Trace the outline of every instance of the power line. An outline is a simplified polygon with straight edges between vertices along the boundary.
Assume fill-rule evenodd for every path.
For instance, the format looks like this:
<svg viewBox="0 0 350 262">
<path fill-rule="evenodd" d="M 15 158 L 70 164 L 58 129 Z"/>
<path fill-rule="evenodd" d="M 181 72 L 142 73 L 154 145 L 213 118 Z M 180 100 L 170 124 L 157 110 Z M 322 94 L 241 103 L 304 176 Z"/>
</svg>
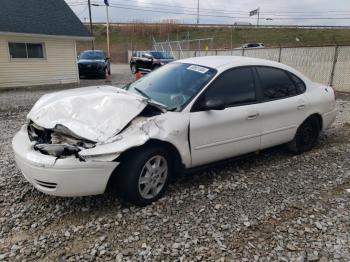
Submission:
<svg viewBox="0 0 350 262">
<path fill-rule="evenodd" d="M 174 11 L 169 11 L 162 9 L 148 9 L 136 7 L 129 5 L 118 5 L 114 4 L 109 6 L 120 9 L 133 10 L 161 13 L 174 14 L 189 15 L 194 16 L 198 14 L 195 13 L 180 12 Z M 280 18 L 276 17 L 278 18 L 272 18 L 275 20 L 350 20 L 350 17 L 290 17 L 286 18 L 282 17 Z M 249 18 L 249 16 L 236 16 L 220 15 L 200 14 L 199 15 L 201 17 L 206 17 L 227 18 Z M 265 19 L 268 17 L 263 17 L 260 19 Z"/>
<path fill-rule="evenodd" d="M 111 7 L 128 10 L 143 11 L 156 13 L 173 14 L 177 14 L 189 16 L 194 16 L 198 15 L 201 17 L 227 18 L 235 19 L 240 18 L 249 18 L 249 16 L 240 16 L 220 15 L 216 14 L 204 13 L 199 14 L 195 13 L 175 11 L 168 9 L 162 8 L 158 8 L 144 7 L 144 8 L 133 5 L 121 4 L 110 4 Z M 281 16 L 288 16 L 286 15 L 279 14 L 274 13 L 274 14 L 268 17 L 274 20 L 349 20 L 350 17 L 324 17 L 304 16 L 302 17 L 298 16 L 278 17 Z M 74 6 L 84 5 L 87 3 L 80 2 L 76 2 Z M 270 12 L 263 12 L 264 15 Z M 342 15 L 341 13 L 336 15 Z M 265 17 L 260 19 L 266 19 Z M 335 15 L 337 14 L 333 14 L 333 16 Z M 336 11 L 339 12 L 341 11 Z"/>
<path fill-rule="evenodd" d="M 350 11 L 350 10 L 335 10 L 327 11 L 322 10 L 318 11 L 265 11 L 261 13 L 267 13 L 271 14 L 276 13 L 284 14 L 295 13 L 349 13 Z M 176 5 L 164 4 L 164 2 L 160 3 L 156 2 L 147 2 L 140 0 L 118 0 L 118 2 L 121 1 L 133 2 L 140 3 L 153 6 L 155 5 L 160 6 L 164 6 L 173 8 L 188 9 L 197 10 L 197 7 L 182 6 Z M 246 14 L 250 12 L 246 10 L 232 11 L 234 10 L 221 9 L 205 8 L 201 8 L 201 10 L 205 10 L 222 12 L 227 13 L 242 14 Z"/>
<path fill-rule="evenodd" d="M 302 11 L 293 11 L 283 12 L 269 11 L 265 11 L 261 13 L 267 14 L 271 14 L 275 16 L 287 16 L 282 14 L 293 13 L 303 13 L 305 14 L 310 13 L 319 14 L 332 12 L 333 13 L 340 13 L 338 14 L 332 14 L 335 15 L 347 15 L 350 11 L 306 11 L 308 12 Z M 227 10 L 213 9 L 201 8 L 201 10 L 206 10 L 222 12 L 230 14 L 246 14 L 249 12 L 245 11 L 231 11 Z M 120 5 L 127 6 L 135 8 L 145 8 L 152 9 L 154 5 L 152 3 L 152 7 L 145 6 L 145 7 L 133 5 L 123 4 L 114 4 L 116 5 Z M 180 6 L 174 6 L 162 4 L 156 4 L 159 5 L 168 6 L 173 8 L 186 9 L 192 9 L 197 10 L 197 8 L 184 7 Z M 75 2 L 68 5 L 72 6 L 84 5 L 87 3 L 83 2 Z M 173 9 L 165 8 L 160 9 L 163 11 L 174 11 Z M 121 0 L 130 2 L 132 0 Z M 149 4 L 151 3 L 140 2 L 146 4 L 150 5 Z M 99 3 L 95 2 L 93 2 L 97 4 Z M 139 1 L 135 1 L 133 2 L 137 2 Z M 159 10 L 159 8 L 156 9 Z"/>
<path fill-rule="evenodd" d="M 88 6 L 86 6 L 82 11 L 76 14 L 78 17 L 84 13 L 85 13 L 85 12 L 88 8 Z"/>
</svg>

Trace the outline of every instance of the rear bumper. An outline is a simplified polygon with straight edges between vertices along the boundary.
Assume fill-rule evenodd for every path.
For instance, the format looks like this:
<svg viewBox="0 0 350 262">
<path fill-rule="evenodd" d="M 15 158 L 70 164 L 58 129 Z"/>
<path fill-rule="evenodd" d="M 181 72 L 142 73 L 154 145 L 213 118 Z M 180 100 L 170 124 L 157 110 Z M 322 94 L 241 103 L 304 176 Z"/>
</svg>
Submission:
<svg viewBox="0 0 350 262">
<path fill-rule="evenodd" d="M 334 109 L 328 112 L 323 114 L 322 117 L 323 122 L 322 129 L 323 130 L 327 129 L 331 124 L 335 121 L 337 112 L 336 108 L 334 108 Z"/>
<path fill-rule="evenodd" d="M 16 162 L 24 176 L 36 189 L 44 193 L 57 196 L 81 196 L 101 194 L 104 193 L 110 176 L 119 163 L 115 162 L 99 162 L 95 161 L 83 162 L 73 156 L 62 159 L 58 159 L 52 156 L 44 155 L 34 150 L 33 146 L 28 137 L 25 126 L 14 136 L 12 144 L 15 155 Z"/>
</svg>

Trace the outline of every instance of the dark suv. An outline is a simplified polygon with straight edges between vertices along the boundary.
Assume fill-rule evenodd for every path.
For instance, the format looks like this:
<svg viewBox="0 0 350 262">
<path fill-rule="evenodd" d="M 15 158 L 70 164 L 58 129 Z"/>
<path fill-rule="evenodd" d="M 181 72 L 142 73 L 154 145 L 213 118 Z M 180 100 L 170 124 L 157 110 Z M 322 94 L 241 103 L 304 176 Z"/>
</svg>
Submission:
<svg viewBox="0 0 350 262">
<path fill-rule="evenodd" d="M 109 75 L 110 73 L 110 61 L 103 51 L 99 50 L 86 50 L 79 54 L 78 61 L 79 76 L 86 76 L 90 75 L 102 77 L 105 77 L 106 73 L 106 69 Z"/>
<path fill-rule="evenodd" d="M 134 75 L 137 71 L 144 72 L 149 72 L 156 69 L 161 66 L 173 61 L 174 61 L 174 59 L 168 52 L 152 51 L 135 51 L 132 55 L 130 62 L 130 66 L 131 70 Z"/>
</svg>

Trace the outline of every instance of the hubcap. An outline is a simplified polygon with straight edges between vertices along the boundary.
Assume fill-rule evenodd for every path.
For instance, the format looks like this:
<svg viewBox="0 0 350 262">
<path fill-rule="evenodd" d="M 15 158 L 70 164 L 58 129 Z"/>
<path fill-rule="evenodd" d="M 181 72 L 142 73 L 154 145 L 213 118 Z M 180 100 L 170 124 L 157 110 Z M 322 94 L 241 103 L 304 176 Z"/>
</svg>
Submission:
<svg viewBox="0 0 350 262">
<path fill-rule="evenodd" d="M 153 198 L 158 195 L 163 188 L 165 184 L 168 174 L 168 165 L 166 160 L 163 156 L 157 155 L 147 161 L 143 167 L 139 177 L 138 187 L 140 195 L 145 199 L 149 199 Z"/>
</svg>

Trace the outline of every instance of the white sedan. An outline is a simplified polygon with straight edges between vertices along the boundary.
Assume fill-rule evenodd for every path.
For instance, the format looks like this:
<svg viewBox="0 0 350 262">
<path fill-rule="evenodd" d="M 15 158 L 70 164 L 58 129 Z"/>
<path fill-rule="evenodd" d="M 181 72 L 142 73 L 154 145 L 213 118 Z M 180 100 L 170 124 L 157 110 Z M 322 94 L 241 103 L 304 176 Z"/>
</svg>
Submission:
<svg viewBox="0 0 350 262">
<path fill-rule="evenodd" d="M 161 197 L 167 187 L 170 178 L 188 169 L 231 158 L 286 143 L 289 149 L 298 154 L 309 150 L 316 144 L 320 132 L 332 124 L 336 116 L 334 91 L 331 87 L 313 82 L 297 71 L 285 65 L 270 61 L 252 58 L 228 56 L 216 56 L 185 59 L 171 63 L 122 88 L 107 86 L 99 86 L 67 90 L 45 95 L 39 99 L 27 116 L 27 122 L 15 136 L 13 140 L 13 147 L 18 165 L 27 180 L 44 193 L 60 196 L 84 196 L 104 193 L 108 189 L 112 189 L 119 193 L 125 200 L 141 206 L 147 205 Z"/>
</svg>

